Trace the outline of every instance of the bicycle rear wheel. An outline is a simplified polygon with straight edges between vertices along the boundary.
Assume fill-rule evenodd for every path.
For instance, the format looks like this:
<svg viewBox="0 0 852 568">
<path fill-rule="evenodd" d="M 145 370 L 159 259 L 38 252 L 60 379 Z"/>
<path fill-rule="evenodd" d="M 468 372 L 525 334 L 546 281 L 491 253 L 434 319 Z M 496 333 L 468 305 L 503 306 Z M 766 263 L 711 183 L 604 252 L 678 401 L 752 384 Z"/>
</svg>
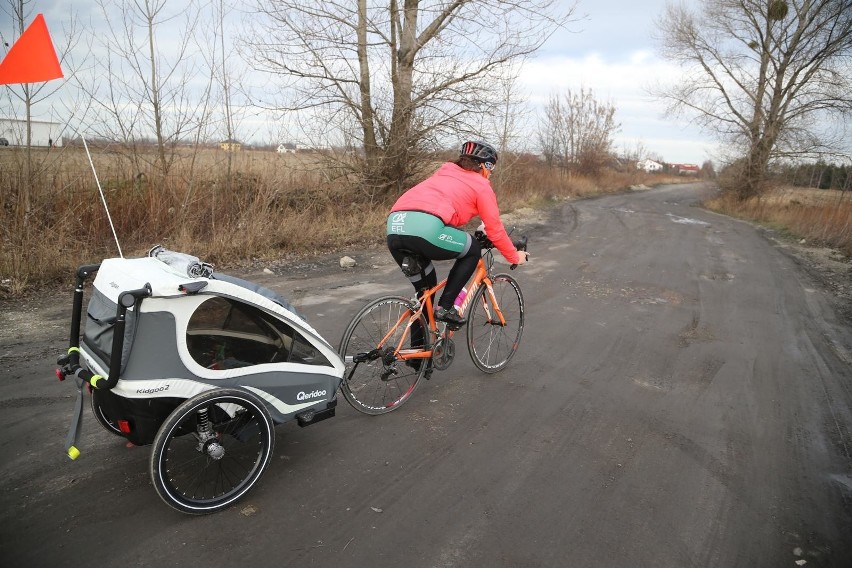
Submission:
<svg viewBox="0 0 852 568">
<path fill-rule="evenodd" d="M 392 354 L 406 329 L 407 319 L 406 313 L 414 310 L 413 301 L 402 297 L 384 297 L 372 301 L 359 311 L 347 327 L 340 342 L 339 352 L 346 365 L 341 391 L 347 401 L 358 411 L 372 415 L 384 414 L 396 409 L 409 398 L 430 366 L 429 359 L 399 360 Z M 407 342 L 411 349 L 430 350 L 429 330 L 426 319 L 421 313 L 419 320 L 411 325 Z M 379 343 L 402 318 L 404 318 L 380 348 Z"/>
<path fill-rule="evenodd" d="M 501 325 L 492 301 L 484 285 L 479 287 L 470 305 L 467 327 L 467 342 L 470 355 L 475 365 L 482 371 L 488 373 L 496 373 L 505 367 L 517 351 L 524 328 L 524 302 L 520 287 L 515 279 L 506 274 L 499 274 L 493 277 L 494 296 L 505 319 L 505 325 Z"/>
</svg>

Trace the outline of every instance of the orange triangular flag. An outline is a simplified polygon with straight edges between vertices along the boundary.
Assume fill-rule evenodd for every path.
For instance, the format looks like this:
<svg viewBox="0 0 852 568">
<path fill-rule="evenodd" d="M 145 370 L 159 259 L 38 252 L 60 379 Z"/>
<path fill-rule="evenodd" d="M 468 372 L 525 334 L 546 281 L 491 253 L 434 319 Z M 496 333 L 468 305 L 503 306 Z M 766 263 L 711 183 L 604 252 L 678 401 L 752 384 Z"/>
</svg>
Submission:
<svg viewBox="0 0 852 568">
<path fill-rule="evenodd" d="M 12 46 L 3 60 L 0 64 L 0 84 L 25 83 L 43 82 L 64 76 L 48 30 L 42 14 L 38 14 L 36 18 Z"/>
</svg>

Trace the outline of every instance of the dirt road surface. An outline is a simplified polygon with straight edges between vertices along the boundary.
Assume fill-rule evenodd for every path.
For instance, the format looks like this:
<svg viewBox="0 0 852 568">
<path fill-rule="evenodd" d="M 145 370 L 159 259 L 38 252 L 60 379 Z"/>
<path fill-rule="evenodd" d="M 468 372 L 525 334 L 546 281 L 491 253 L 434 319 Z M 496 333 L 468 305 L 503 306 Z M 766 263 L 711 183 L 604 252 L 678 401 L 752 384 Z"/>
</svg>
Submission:
<svg viewBox="0 0 852 568">
<path fill-rule="evenodd" d="M 451 369 L 435 373 L 400 410 L 378 418 L 358 414 L 341 399 L 336 418 L 302 429 L 291 423 L 277 427 L 275 455 L 261 482 L 237 505 L 216 515 L 189 518 L 163 505 L 152 488 L 148 471 L 149 447 L 130 447 L 101 429 L 87 410 L 77 461 L 66 458 L 62 447 L 71 418 L 74 388 L 53 378 L 54 361 L 67 345 L 71 294 L 4 304 L 0 318 L 0 556 L 5 567 L 237 566 L 406 567 L 850 567 L 852 558 L 852 333 L 833 303 L 833 296 L 784 251 L 752 226 L 695 207 L 703 189 L 693 184 L 566 203 L 538 220 L 525 220 L 518 229 L 529 235 L 533 262 L 515 271 L 526 297 L 527 325 L 518 355 L 504 373 L 484 376 L 473 367 L 462 344 Z M 359 261 L 353 270 L 340 269 L 335 258 L 274 267 L 275 274 L 240 273 L 287 295 L 334 346 L 351 316 L 370 298 L 389 292 L 409 294 L 408 285 L 383 249 L 344 252 Z"/>
</svg>

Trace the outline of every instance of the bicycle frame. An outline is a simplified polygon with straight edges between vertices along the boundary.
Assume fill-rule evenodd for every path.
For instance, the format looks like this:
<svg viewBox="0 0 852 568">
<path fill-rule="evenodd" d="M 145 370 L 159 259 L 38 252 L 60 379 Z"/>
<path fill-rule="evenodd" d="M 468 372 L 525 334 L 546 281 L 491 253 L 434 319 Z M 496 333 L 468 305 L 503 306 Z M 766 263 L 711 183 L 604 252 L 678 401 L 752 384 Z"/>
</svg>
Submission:
<svg viewBox="0 0 852 568">
<path fill-rule="evenodd" d="M 451 338 L 456 331 L 445 326 L 443 332 L 439 332 L 432 307 L 435 294 L 446 286 L 446 278 L 435 286 L 425 291 L 422 296 L 416 309 L 406 311 L 389 330 L 385 336 L 379 341 L 377 349 L 382 350 L 390 339 L 402 325 L 406 325 L 393 351 L 394 357 L 400 360 L 423 359 L 430 359 L 433 355 L 433 349 L 427 350 L 403 347 L 408 339 L 411 325 L 418 320 L 425 307 L 429 333 L 436 339 L 440 337 Z M 494 292 L 489 270 L 484 257 L 493 254 L 489 251 L 479 260 L 475 272 L 471 279 L 467 294 L 461 306 L 460 315 L 466 313 L 470 302 L 480 285 L 485 285 L 488 299 L 484 301 L 484 308 L 490 319 L 494 318 L 488 305 L 490 301 L 500 326 L 505 326 L 506 322 Z"/>
<path fill-rule="evenodd" d="M 431 288 L 420 291 L 414 299 L 393 295 L 383 296 L 370 301 L 351 320 L 341 339 L 339 351 L 346 364 L 346 372 L 341 387 L 344 397 L 357 411 L 372 415 L 379 415 L 392 411 L 407 400 L 422 379 L 428 380 L 434 371 L 448 370 L 456 355 L 455 332 L 463 327 L 437 320 L 433 310 L 438 292 L 448 293 L 446 279 Z M 503 370 L 517 351 L 524 325 L 524 301 L 518 282 L 510 275 L 495 272 L 494 245 L 478 230 L 476 236 L 483 251 L 467 284 L 468 288 L 465 297 L 457 300 L 456 308 L 468 321 L 464 327 L 465 345 L 474 365 L 482 372 L 492 374 Z M 513 243 L 517 250 L 526 250 L 526 237 Z"/>
</svg>

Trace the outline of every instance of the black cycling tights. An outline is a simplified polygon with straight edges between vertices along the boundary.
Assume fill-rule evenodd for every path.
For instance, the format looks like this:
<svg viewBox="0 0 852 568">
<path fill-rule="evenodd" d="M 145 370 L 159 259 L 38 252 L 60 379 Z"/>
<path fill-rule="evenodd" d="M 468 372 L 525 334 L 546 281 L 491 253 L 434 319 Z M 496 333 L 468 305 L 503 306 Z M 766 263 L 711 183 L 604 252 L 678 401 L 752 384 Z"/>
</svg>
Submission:
<svg viewBox="0 0 852 568">
<path fill-rule="evenodd" d="M 440 248 L 417 236 L 407 235 L 389 234 L 386 239 L 391 254 L 398 265 L 402 266 L 403 258 L 413 253 L 429 260 L 456 260 L 447 277 L 447 283 L 438 302 L 440 306 L 446 309 L 452 308 L 455 299 L 474 272 L 478 261 L 481 255 L 481 247 L 477 239 L 470 239 L 471 243 L 466 253 L 461 256 L 457 253 Z M 437 276 L 433 265 L 430 261 L 427 266 L 421 267 L 420 273 L 409 278 L 418 296 L 425 290 L 437 285 Z"/>
</svg>

